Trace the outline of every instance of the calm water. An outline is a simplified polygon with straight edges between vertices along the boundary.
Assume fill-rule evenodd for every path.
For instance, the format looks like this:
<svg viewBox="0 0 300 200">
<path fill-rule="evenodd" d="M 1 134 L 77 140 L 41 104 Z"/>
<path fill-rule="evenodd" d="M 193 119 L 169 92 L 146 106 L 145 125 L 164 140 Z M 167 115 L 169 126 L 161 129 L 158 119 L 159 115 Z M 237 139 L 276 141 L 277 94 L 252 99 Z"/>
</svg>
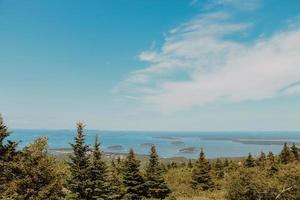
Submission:
<svg viewBox="0 0 300 200">
<path fill-rule="evenodd" d="M 250 151 L 253 155 L 257 155 L 262 151 L 267 152 L 272 151 L 277 154 L 283 147 L 280 145 L 268 145 L 244 144 L 233 141 L 236 139 L 274 140 L 294 142 L 300 143 L 300 132 L 164 132 L 112 131 L 104 131 L 86 130 L 86 139 L 87 143 L 92 144 L 96 134 L 99 134 L 103 150 L 113 152 L 126 152 L 132 147 L 136 153 L 143 154 L 148 154 L 149 150 L 149 146 L 141 145 L 147 143 L 155 144 L 161 157 L 167 157 L 182 156 L 191 158 L 195 158 L 198 156 L 200 148 L 204 148 L 206 155 L 211 158 L 220 157 L 227 157 L 246 156 Z M 35 139 L 42 136 L 49 137 L 49 148 L 69 148 L 71 143 L 76 133 L 74 130 L 14 130 L 9 139 L 19 141 L 21 140 L 20 147 L 30 144 Z M 195 147 L 197 152 L 191 153 L 180 153 L 179 150 L 188 147 Z M 108 148 L 109 146 L 120 145 L 124 148 L 121 150 L 112 150 Z"/>
</svg>

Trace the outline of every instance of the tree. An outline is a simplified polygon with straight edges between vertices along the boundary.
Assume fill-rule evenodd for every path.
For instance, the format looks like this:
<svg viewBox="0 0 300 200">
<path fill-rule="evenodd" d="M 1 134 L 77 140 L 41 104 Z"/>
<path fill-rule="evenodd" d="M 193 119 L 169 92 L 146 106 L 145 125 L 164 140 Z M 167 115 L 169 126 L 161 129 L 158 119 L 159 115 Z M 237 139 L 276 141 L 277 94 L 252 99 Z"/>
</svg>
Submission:
<svg viewBox="0 0 300 200">
<path fill-rule="evenodd" d="M 282 150 L 279 156 L 281 163 L 286 164 L 292 161 L 293 159 L 293 155 L 290 150 L 290 149 L 287 144 L 288 143 L 284 143 L 283 149 Z"/>
<path fill-rule="evenodd" d="M 18 200 L 31 199 L 43 199 L 56 200 L 62 198 L 64 195 L 63 191 L 65 171 L 63 165 L 60 165 L 58 161 L 54 158 L 50 156 L 47 151 L 47 138 L 38 138 L 31 146 L 25 147 L 22 153 L 18 154 L 14 162 L 11 163 L 12 173 L 13 179 L 6 184 L 4 192 L 2 194 L 4 199 L 14 199 Z"/>
<path fill-rule="evenodd" d="M 194 189 L 199 188 L 203 190 L 208 190 L 214 188 L 214 184 L 211 177 L 210 172 L 210 165 L 208 161 L 205 157 L 205 155 L 203 151 L 203 149 L 202 148 L 200 154 L 199 158 L 195 164 L 194 168 L 192 172 L 192 180 L 191 182 L 192 186 Z"/>
<path fill-rule="evenodd" d="M 276 194 L 278 193 L 277 184 L 274 180 L 269 180 L 264 171 L 254 167 L 252 168 L 241 168 L 232 174 L 230 178 L 227 182 L 228 182 L 227 191 L 227 198 L 225 199 L 232 200 L 275 200 Z"/>
<path fill-rule="evenodd" d="M 152 198 L 163 199 L 167 197 L 170 193 L 171 192 L 164 179 L 162 174 L 162 170 L 160 166 L 159 159 L 159 158 L 156 151 L 155 146 L 152 146 L 151 149 L 149 161 L 148 165 L 146 167 L 146 173 L 145 177 L 146 179 L 145 184 L 148 191 L 148 196 Z"/>
<path fill-rule="evenodd" d="M 275 161 L 275 157 L 273 153 L 273 152 L 270 151 L 268 154 L 267 158 L 269 162 L 270 163 L 274 163 Z"/>
<path fill-rule="evenodd" d="M 112 159 L 110 167 L 108 171 L 109 171 L 108 180 L 110 186 L 109 187 L 109 194 L 110 192 L 109 199 L 112 200 L 118 200 L 122 199 L 122 198 L 124 194 L 124 187 L 123 187 L 121 174 L 119 173 L 116 165 L 114 161 Z"/>
<path fill-rule="evenodd" d="M 298 161 L 300 159 L 299 150 L 300 152 L 299 148 L 296 147 L 295 143 L 293 143 L 293 145 L 291 147 L 291 153 L 292 153 L 295 160 Z"/>
<path fill-rule="evenodd" d="M 188 162 L 187 167 L 191 169 L 192 167 L 193 169 L 193 165 L 191 159 L 189 159 Z"/>
<path fill-rule="evenodd" d="M 0 194 L 3 194 L 4 191 L 8 182 L 12 181 L 14 174 L 12 166 L 14 166 L 14 162 L 16 157 L 19 152 L 16 150 L 17 146 L 17 143 L 6 139 L 11 134 L 8 130 L 8 128 L 5 124 L 1 115 L 0 113 Z"/>
<path fill-rule="evenodd" d="M 93 150 L 89 168 L 88 169 L 89 183 L 89 187 L 91 190 L 89 195 L 91 200 L 92 200 L 105 199 L 103 200 L 109 199 L 110 192 L 109 191 L 109 187 L 107 173 L 107 167 L 103 157 L 103 155 L 100 149 L 100 144 L 98 140 L 98 134 L 95 139 L 94 149 Z"/>
<path fill-rule="evenodd" d="M 144 180 L 139 171 L 140 164 L 139 162 L 135 157 L 134 150 L 130 149 L 127 157 L 124 163 L 123 174 L 123 182 L 125 189 L 125 199 L 134 200 L 138 200 L 142 199 L 142 197 L 146 196 L 145 186 L 144 184 Z"/>
<path fill-rule="evenodd" d="M 266 154 L 263 152 L 261 152 L 261 153 L 257 160 L 257 165 L 260 166 L 264 166 L 266 163 Z"/>
<path fill-rule="evenodd" d="M 251 154 L 252 153 L 249 153 L 247 159 L 246 159 L 244 164 L 246 168 L 247 166 L 247 168 L 254 167 L 255 166 L 255 162 Z"/>
<path fill-rule="evenodd" d="M 17 154 L 16 147 L 17 147 L 17 143 L 9 140 L 7 140 L 6 145 L 4 141 L 10 134 L 9 130 L 8 132 L 8 128 L 5 124 L 1 115 L 0 113 L 0 161 L 9 161 L 13 159 L 11 158 Z"/>
<path fill-rule="evenodd" d="M 215 174 L 218 179 L 219 177 L 219 179 L 224 177 L 224 168 L 221 160 L 219 159 L 217 159 L 214 166 Z"/>
<path fill-rule="evenodd" d="M 88 171 L 88 168 L 90 164 L 89 159 L 88 153 L 89 149 L 88 145 L 85 144 L 85 136 L 83 131 L 85 126 L 84 124 L 79 122 L 77 125 L 77 135 L 75 138 L 75 144 L 71 144 L 73 151 L 73 155 L 70 156 L 71 162 L 69 163 L 70 167 L 71 177 L 68 185 L 71 192 L 77 199 L 90 199 L 90 194 L 92 190 L 93 189 L 88 187 L 90 187 L 90 183 Z"/>
</svg>

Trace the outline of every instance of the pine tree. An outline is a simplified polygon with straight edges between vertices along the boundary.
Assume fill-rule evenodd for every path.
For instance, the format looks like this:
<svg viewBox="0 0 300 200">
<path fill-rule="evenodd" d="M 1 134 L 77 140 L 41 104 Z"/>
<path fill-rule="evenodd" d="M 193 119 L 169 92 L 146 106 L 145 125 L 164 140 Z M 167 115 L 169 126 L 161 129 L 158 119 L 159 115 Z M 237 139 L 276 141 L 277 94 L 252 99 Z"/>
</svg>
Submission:
<svg viewBox="0 0 300 200">
<path fill-rule="evenodd" d="M 1 115 L 0 113 L 0 194 L 4 192 L 4 189 L 8 183 L 8 182 L 12 181 L 13 178 L 15 173 L 14 172 L 14 168 L 13 166 L 17 164 L 14 162 L 16 157 L 19 153 L 16 149 L 17 147 L 17 143 L 6 139 L 11 134 L 9 133 L 8 128 L 5 124 Z M 6 142 L 3 141 L 7 140 L 6 141 Z"/>
<path fill-rule="evenodd" d="M 283 149 L 282 150 L 279 156 L 281 163 L 286 164 L 292 161 L 293 159 L 293 155 L 290 150 L 290 149 L 287 144 L 288 143 L 284 143 Z"/>
<path fill-rule="evenodd" d="M 214 166 L 215 174 L 218 179 L 219 177 L 219 179 L 224 177 L 224 168 L 221 160 L 219 159 L 217 159 Z"/>
<path fill-rule="evenodd" d="M 17 154 L 16 148 L 18 143 L 8 140 L 5 145 L 4 141 L 10 134 L 9 130 L 8 132 L 8 128 L 5 124 L 1 115 L 0 113 L 0 161 L 9 161 L 13 159 L 11 158 Z"/>
<path fill-rule="evenodd" d="M 159 159 L 156 151 L 155 146 L 152 146 L 151 149 L 149 161 L 148 165 L 146 167 L 146 173 L 145 177 L 146 179 L 145 184 L 148 191 L 148 196 L 152 198 L 163 199 L 167 197 L 170 193 L 171 192 L 164 179 L 162 174 L 162 170 L 160 167 Z"/>
<path fill-rule="evenodd" d="M 266 156 L 264 152 L 261 152 L 261 153 L 258 159 L 257 160 L 257 165 L 262 166 L 264 166 L 266 163 Z"/>
<path fill-rule="evenodd" d="M 193 165 L 191 159 L 189 159 L 188 162 L 187 167 L 191 169 L 192 167 L 193 169 Z"/>
<path fill-rule="evenodd" d="M 224 168 L 225 168 L 229 167 L 229 163 L 230 164 L 228 159 L 225 159 L 224 164 Z"/>
<path fill-rule="evenodd" d="M 87 200 L 91 198 L 90 194 L 93 188 L 89 188 L 90 184 L 89 176 L 88 172 L 88 168 L 90 164 L 89 159 L 88 153 L 89 149 L 88 145 L 85 144 L 85 136 L 83 131 L 85 126 L 83 123 L 79 122 L 77 125 L 77 135 L 75 138 L 75 144 L 71 144 L 71 145 L 73 149 L 73 155 L 70 156 L 71 161 L 69 164 L 70 166 L 71 178 L 68 185 L 70 190 L 74 196 L 78 199 L 83 200 Z"/>
<path fill-rule="evenodd" d="M 141 175 L 139 169 L 140 165 L 139 161 L 135 158 L 134 150 L 130 149 L 127 157 L 124 163 L 123 174 L 123 182 L 125 189 L 125 199 L 132 200 L 139 200 L 146 196 L 144 181 L 143 177 Z"/>
<path fill-rule="evenodd" d="M 118 200 L 122 199 L 122 198 L 124 194 L 124 188 L 122 182 L 122 178 L 121 174 L 118 173 L 118 170 L 116 165 L 113 159 L 111 162 L 111 164 L 109 170 L 108 181 L 110 186 L 109 187 L 109 192 L 110 194 L 108 199 L 111 200 Z"/>
<path fill-rule="evenodd" d="M 254 167 L 255 166 L 255 162 L 251 154 L 252 153 L 249 153 L 247 159 L 246 159 L 244 164 L 246 168 L 247 166 L 247 168 Z"/>
<path fill-rule="evenodd" d="M 298 161 L 300 158 L 300 157 L 299 153 L 300 149 L 296 147 L 295 143 L 293 143 L 293 145 L 291 147 L 291 153 L 292 153 L 295 160 Z"/>
<path fill-rule="evenodd" d="M 203 151 L 203 149 L 202 148 L 200 154 L 199 158 L 195 164 L 194 168 L 192 172 L 192 180 L 191 182 L 192 186 L 194 189 L 199 188 L 203 190 L 208 190 L 213 188 L 214 186 L 210 173 L 210 165 L 208 161 L 205 157 L 205 155 Z"/>
<path fill-rule="evenodd" d="M 17 155 L 15 159 L 17 161 L 10 163 L 12 164 L 13 174 L 12 173 L 13 178 L 5 185 L 5 189 L 0 195 L 0 199 L 13 199 L 17 200 L 34 199 L 38 200 L 42 199 L 53 200 L 61 199 L 64 195 L 63 191 L 64 183 L 64 177 L 66 175 L 56 159 L 48 155 L 47 148 L 47 138 L 39 138 L 32 144 L 24 148 L 24 149 L 21 153 Z"/>
<path fill-rule="evenodd" d="M 268 154 L 267 158 L 270 163 L 274 163 L 275 161 L 275 157 L 273 153 L 273 152 L 270 151 Z"/>
<path fill-rule="evenodd" d="M 89 195 L 91 200 L 97 200 L 102 199 L 104 200 L 109 199 L 110 192 L 109 191 L 109 187 L 107 173 L 107 167 L 103 157 L 103 155 L 100 149 L 100 144 L 98 140 L 98 134 L 95 139 L 94 149 L 93 150 L 90 165 L 88 168 L 89 181 L 89 187 L 87 188 L 91 188 L 90 194 Z"/>
</svg>

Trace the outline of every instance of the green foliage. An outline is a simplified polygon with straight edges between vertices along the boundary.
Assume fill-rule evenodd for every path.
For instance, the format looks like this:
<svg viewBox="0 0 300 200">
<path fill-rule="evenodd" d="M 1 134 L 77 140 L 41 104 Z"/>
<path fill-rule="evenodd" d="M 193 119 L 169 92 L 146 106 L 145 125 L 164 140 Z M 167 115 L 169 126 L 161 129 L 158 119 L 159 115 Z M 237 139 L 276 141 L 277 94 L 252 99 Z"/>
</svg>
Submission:
<svg viewBox="0 0 300 200">
<path fill-rule="evenodd" d="M 189 159 L 187 166 L 189 168 L 193 168 L 193 165 L 191 159 Z"/>
<path fill-rule="evenodd" d="M 263 166 L 261 167 L 265 166 L 267 158 L 266 159 L 266 154 L 263 152 L 262 151 L 256 162 L 258 166 Z"/>
<path fill-rule="evenodd" d="M 270 183 L 266 177 L 266 174 L 260 170 L 256 168 L 241 168 L 238 172 L 234 173 L 228 181 L 229 185 L 228 186 L 227 200 L 255 200 L 259 199 L 264 200 L 269 200 L 273 199 L 275 200 L 276 194 L 278 191 L 275 183 L 270 181 Z"/>
<path fill-rule="evenodd" d="M 289 147 L 288 147 L 287 143 L 284 143 L 283 149 L 282 150 L 279 156 L 281 163 L 285 164 L 289 164 L 288 163 L 293 161 L 293 156 L 292 152 L 291 152 Z"/>
<path fill-rule="evenodd" d="M 108 181 L 110 186 L 109 187 L 109 193 L 110 191 L 109 199 L 112 200 L 121 200 L 124 195 L 124 189 L 122 181 L 122 177 L 118 170 L 118 168 L 115 163 L 113 159 L 111 162 L 111 164 L 109 170 Z"/>
<path fill-rule="evenodd" d="M 88 183 L 89 199 L 94 200 L 102 199 L 104 200 L 109 199 L 109 195 L 111 194 L 109 186 L 107 170 L 107 167 L 103 157 L 103 155 L 100 149 L 100 144 L 98 140 L 98 136 L 96 136 L 94 147 L 91 158 L 90 165 L 88 168 L 88 172 L 87 172 L 89 177 L 88 179 Z"/>
<path fill-rule="evenodd" d="M 153 147 L 152 145 L 151 149 L 149 161 L 148 165 L 146 166 L 146 170 L 145 179 L 146 177 L 145 185 L 147 189 L 149 197 L 154 198 L 161 199 L 165 199 L 170 193 L 171 192 L 169 188 L 166 183 L 162 174 L 162 171 L 158 156 L 154 145 Z"/>
<path fill-rule="evenodd" d="M 90 182 L 89 178 L 88 169 L 90 165 L 88 154 L 89 149 L 88 145 L 85 144 L 85 136 L 83 132 L 83 130 L 85 126 L 83 123 L 78 123 L 77 126 L 77 135 L 75 138 L 75 144 L 71 144 L 73 150 L 73 154 L 70 157 L 71 161 L 70 164 L 69 162 L 71 175 L 68 186 L 73 195 L 74 196 L 79 199 L 89 199 L 91 198 L 91 194 L 92 188 L 90 188 Z"/>
<path fill-rule="evenodd" d="M 22 153 L 17 155 L 17 157 L 13 163 L 12 161 L 8 167 L 12 170 L 8 173 L 13 177 L 5 186 L 2 194 L 4 199 L 14 199 L 18 200 L 31 199 L 37 200 L 42 199 L 56 200 L 64 196 L 63 190 L 65 174 L 64 174 L 62 169 L 60 168 L 57 160 L 47 154 L 47 138 L 41 138 L 36 140 L 33 144 L 25 148 Z"/>
<path fill-rule="evenodd" d="M 299 156 L 300 152 L 299 154 L 300 150 L 300 149 L 295 146 L 297 145 L 293 144 L 291 147 L 291 153 L 292 153 L 295 160 L 298 161 L 300 160 L 300 154 Z"/>
<path fill-rule="evenodd" d="M 212 178 L 210 174 L 210 165 L 208 161 L 205 157 L 205 155 L 202 149 L 201 150 L 199 158 L 196 163 L 192 172 L 192 177 L 191 184 L 194 189 L 198 188 L 202 190 L 208 190 L 214 188 L 214 182 L 213 184 Z"/>
<path fill-rule="evenodd" d="M 131 148 L 124 163 L 123 174 L 123 182 L 125 189 L 125 199 L 132 200 L 138 200 L 143 198 L 141 197 L 147 196 L 145 187 L 144 180 L 139 170 L 140 164 L 138 160 L 135 157 L 134 151 Z"/>
<path fill-rule="evenodd" d="M 249 153 L 247 158 L 244 163 L 245 167 L 250 168 L 250 167 L 254 167 L 255 165 L 255 161 L 252 156 L 251 153 Z"/>
<path fill-rule="evenodd" d="M 216 177 L 219 179 L 224 178 L 224 167 L 222 161 L 219 159 L 217 159 L 214 165 L 214 169 Z"/>
<path fill-rule="evenodd" d="M 16 148 L 18 143 L 8 140 L 5 145 L 4 141 L 10 134 L 9 130 L 8 132 L 8 128 L 5 124 L 1 115 L 0 113 L 0 161 L 9 161 L 13 159 L 13 155 L 14 157 L 17 153 Z"/>
</svg>

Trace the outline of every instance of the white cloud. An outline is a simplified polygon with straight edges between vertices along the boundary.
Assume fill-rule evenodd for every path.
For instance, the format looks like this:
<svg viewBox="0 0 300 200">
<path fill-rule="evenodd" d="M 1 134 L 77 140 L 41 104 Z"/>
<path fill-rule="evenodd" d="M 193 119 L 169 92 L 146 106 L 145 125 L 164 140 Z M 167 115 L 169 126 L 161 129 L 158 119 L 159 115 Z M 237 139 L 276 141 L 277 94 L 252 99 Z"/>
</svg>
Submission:
<svg viewBox="0 0 300 200">
<path fill-rule="evenodd" d="M 254 10 L 259 8 L 261 4 L 261 0 L 213 0 L 215 1 L 210 1 L 212 2 L 205 7 L 210 8 L 215 7 L 220 5 L 225 6 L 229 6 L 242 10 Z M 194 2 L 193 6 L 195 4 Z"/>
<path fill-rule="evenodd" d="M 243 35 L 251 26 L 251 24 L 233 23 L 228 22 L 231 15 L 223 12 L 217 12 L 201 16 L 172 30 L 159 51 L 149 51 L 143 52 L 138 56 L 142 60 L 150 63 L 149 67 L 144 69 L 132 72 L 130 76 L 118 87 L 118 91 L 135 96 L 142 102 L 153 107 L 158 110 L 165 113 L 189 109 L 218 101 L 227 102 L 239 102 L 249 100 L 260 100 L 268 98 L 272 98 L 284 94 L 293 94 L 300 91 L 298 86 L 295 90 L 292 88 L 286 92 L 280 93 L 283 88 L 300 81 L 300 29 L 295 28 L 288 30 L 279 32 L 268 38 L 261 38 L 250 45 L 225 38 L 234 34 Z"/>
</svg>

